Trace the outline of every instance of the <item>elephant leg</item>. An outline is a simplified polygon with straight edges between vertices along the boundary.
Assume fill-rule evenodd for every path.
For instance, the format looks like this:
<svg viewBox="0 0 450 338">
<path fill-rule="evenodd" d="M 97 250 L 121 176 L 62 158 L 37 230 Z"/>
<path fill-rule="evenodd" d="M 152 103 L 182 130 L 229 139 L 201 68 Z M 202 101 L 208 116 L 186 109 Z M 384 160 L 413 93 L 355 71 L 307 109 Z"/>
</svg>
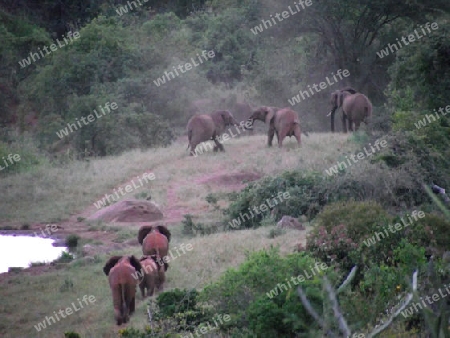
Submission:
<svg viewBox="0 0 450 338">
<path fill-rule="evenodd" d="M 271 147 L 272 145 L 273 137 L 274 139 L 275 129 L 273 128 L 269 128 L 268 135 L 268 147 Z"/>
<path fill-rule="evenodd" d="M 145 286 L 144 282 L 141 282 L 139 285 L 140 291 L 141 289 L 141 293 L 143 300 L 145 297 Z"/>
<path fill-rule="evenodd" d="M 360 127 L 361 122 L 358 120 L 359 121 L 355 121 L 355 131 L 357 131 Z"/>
<path fill-rule="evenodd" d="M 299 125 L 297 123 L 294 128 L 294 135 L 297 140 L 299 147 L 301 144 L 301 130 Z"/>
<path fill-rule="evenodd" d="M 194 144 L 191 146 L 190 155 L 190 156 L 194 156 L 195 152 L 195 150 L 198 144 Z"/>
<path fill-rule="evenodd" d="M 287 132 L 283 130 L 278 133 L 277 131 L 278 144 L 278 147 L 281 148 L 282 148 L 282 143 L 287 134 Z"/>
<path fill-rule="evenodd" d="M 353 132 L 353 121 L 352 119 L 348 117 L 348 121 L 349 129 L 350 132 Z"/>
<path fill-rule="evenodd" d="M 219 150 L 225 152 L 223 145 L 216 139 L 218 138 L 214 138 L 213 140 L 215 143 L 214 150 L 216 153 L 218 149 Z"/>
<path fill-rule="evenodd" d="M 123 321 L 120 309 L 114 309 L 115 315 L 116 324 L 119 325 L 120 325 L 125 321 Z"/>
<path fill-rule="evenodd" d="M 347 133 L 347 117 L 345 112 L 343 112 L 342 115 L 342 120 L 343 132 L 346 133 Z"/>
<path fill-rule="evenodd" d="M 117 325 L 121 325 L 123 323 L 122 308 L 122 300 L 121 285 L 115 285 L 111 287 L 112 289 L 112 293 L 114 309 L 114 317 L 116 321 Z"/>
<path fill-rule="evenodd" d="M 135 296 L 133 296 L 130 301 L 130 305 L 129 312 L 131 314 L 135 312 Z"/>
</svg>

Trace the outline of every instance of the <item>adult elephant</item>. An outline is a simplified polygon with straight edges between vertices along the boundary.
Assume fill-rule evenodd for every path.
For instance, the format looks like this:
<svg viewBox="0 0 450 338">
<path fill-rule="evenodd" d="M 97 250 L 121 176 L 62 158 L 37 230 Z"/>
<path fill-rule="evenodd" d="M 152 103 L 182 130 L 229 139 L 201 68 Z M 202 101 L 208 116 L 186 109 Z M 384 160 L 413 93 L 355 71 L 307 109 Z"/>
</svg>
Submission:
<svg viewBox="0 0 450 338">
<path fill-rule="evenodd" d="M 217 139 L 225 130 L 226 126 L 237 125 L 239 124 L 235 119 L 230 111 L 226 110 L 219 110 L 208 114 L 194 115 L 188 122 L 187 127 L 189 144 L 188 149 L 190 148 L 190 155 L 193 156 L 196 148 L 199 144 L 206 141 L 213 140 L 215 144 L 214 151 L 220 150 L 225 151 L 223 146 Z"/>
<path fill-rule="evenodd" d="M 247 120 L 251 122 L 252 126 L 255 120 L 259 120 L 264 122 L 269 125 L 268 138 L 268 146 L 271 147 L 274 134 L 277 134 L 279 148 L 281 148 L 283 140 L 286 136 L 295 136 L 299 145 L 301 145 L 301 131 L 299 118 L 297 113 L 289 108 L 283 108 L 262 106 L 255 110 Z"/>
<path fill-rule="evenodd" d="M 171 238 L 171 233 L 165 226 L 159 225 L 157 226 L 143 226 L 139 229 L 138 234 L 138 242 L 142 245 L 142 249 L 143 255 L 156 255 L 158 261 L 161 266 L 163 263 L 162 259 L 168 254 L 169 247 L 169 243 Z"/>
<path fill-rule="evenodd" d="M 153 296 L 155 290 L 159 292 L 163 292 L 163 287 L 165 280 L 165 271 L 167 271 L 168 265 L 167 263 L 162 264 L 162 266 L 158 260 L 156 255 L 149 256 L 142 256 L 140 259 L 140 263 L 142 267 L 143 271 L 143 277 L 139 284 L 140 289 L 142 297 L 144 298 L 147 296 Z"/>
<path fill-rule="evenodd" d="M 342 124 L 344 133 L 347 133 L 347 119 L 349 131 L 353 131 L 353 122 L 355 125 L 355 131 L 359 129 L 361 122 L 368 124 L 372 113 L 372 105 L 369 99 L 363 94 L 359 93 L 352 88 L 348 87 L 334 92 L 331 95 L 331 99 L 332 109 L 327 116 L 331 115 L 331 131 L 335 132 L 334 123 L 334 116 L 337 109 L 342 107 Z"/>
<path fill-rule="evenodd" d="M 139 281 L 136 275 L 141 271 L 142 267 L 138 259 L 133 256 L 113 256 L 108 260 L 103 268 L 104 273 L 108 276 L 110 286 L 112 293 L 115 318 L 117 325 L 121 325 L 129 320 L 129 316 L 135 311 L 135 300 L 136 286 Z"/>
</svg>

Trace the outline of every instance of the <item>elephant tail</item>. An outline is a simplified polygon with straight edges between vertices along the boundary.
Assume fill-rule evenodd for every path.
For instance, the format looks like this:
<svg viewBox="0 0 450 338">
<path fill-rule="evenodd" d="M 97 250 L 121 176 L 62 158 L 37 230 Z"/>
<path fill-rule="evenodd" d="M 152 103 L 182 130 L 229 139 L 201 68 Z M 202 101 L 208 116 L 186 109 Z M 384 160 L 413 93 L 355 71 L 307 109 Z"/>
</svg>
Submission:
<svg viewBox="0 0 450 338">
<path fill-rule="evenodd" d="M 121 297 L 121 311 L 122 319 L 127 313 L 127 305 L 125 292 L 126 292 L 124 284 L 119 284 L 120 291 Z"/>
<path fill-rule="evenodd" d="M 364 116 L 367 120 L 368 116 L 369 118 L 371 113 L 370 111 L 370 107 L 366 105 L 364 108 Z"/>
</svg>

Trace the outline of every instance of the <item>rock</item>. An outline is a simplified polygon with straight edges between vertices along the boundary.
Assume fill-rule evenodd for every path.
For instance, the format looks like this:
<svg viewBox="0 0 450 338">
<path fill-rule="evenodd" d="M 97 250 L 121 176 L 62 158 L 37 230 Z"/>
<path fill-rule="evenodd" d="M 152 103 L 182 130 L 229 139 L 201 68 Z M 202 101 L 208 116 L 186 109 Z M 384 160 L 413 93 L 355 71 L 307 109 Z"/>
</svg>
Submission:
<svg viewBox="0 0 450 338">
<path fill-rule="evenodd" d="M 303 226 L 297 219 L 290 216 L 285 216 L 287 215 L 283 216 L 281 220 L 277 223 L 277 227 L 282 228 L 290 228 L 300 230 L 305 230 L 305 228 Z"/>
<path fill-rule="evenodd" d="M 157 205 L 151 201 L 143 200 L 123 200 L 99 210 L 86 219 L 89 221 L 101 220 L 107 222 L 150 222 L 160 220 L 163 218 L 163 214 Z"/>
</svg>

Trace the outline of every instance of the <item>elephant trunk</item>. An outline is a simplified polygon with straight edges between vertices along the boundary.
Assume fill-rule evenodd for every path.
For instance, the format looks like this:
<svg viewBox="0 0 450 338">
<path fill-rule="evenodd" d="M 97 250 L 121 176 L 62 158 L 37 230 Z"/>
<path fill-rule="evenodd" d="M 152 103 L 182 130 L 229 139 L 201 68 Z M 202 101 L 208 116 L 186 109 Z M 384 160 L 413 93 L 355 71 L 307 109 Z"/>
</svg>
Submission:
<svg viewBox="0 0 450 338">
<path fill-rule="evenodd" d="M 247 128 L 246 123 L 244 125 L 245 130 L 248 130 L 253 131 L 253 126 L 254 120 L 250 118 L 245 122 L 251 122 L 250 123 L 250 127 L 248 127 Z"/>
</svg>

